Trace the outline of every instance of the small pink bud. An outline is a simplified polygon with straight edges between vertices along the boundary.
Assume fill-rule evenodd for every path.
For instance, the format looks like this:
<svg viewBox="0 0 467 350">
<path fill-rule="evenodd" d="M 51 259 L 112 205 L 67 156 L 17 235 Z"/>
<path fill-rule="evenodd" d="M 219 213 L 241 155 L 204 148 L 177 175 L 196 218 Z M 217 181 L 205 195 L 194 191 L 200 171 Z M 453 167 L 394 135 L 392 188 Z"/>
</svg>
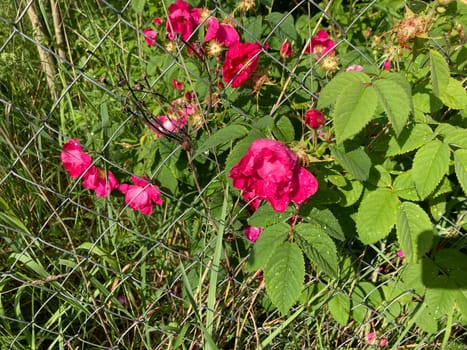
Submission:
<svg viewBox="0 0 467 350">
<path fill-rule="evenodd" d="M 147 28 L 143 30 L 145 40 L 148 46 L 154 46 L 156 42 L 157 34 L 157 32 L 152 29 L 148 28 Z"/>
<path fill-rule="evenodd" d="M 402 250 L 398 250 L 400 251 L 396 251 L 398 252 L 396 253 L 399 258 L 404 258 L 404 254 Z"/>
<path fill-rule="evenodd" d="M 376 334 L 375 332 L 372 332 L 368 333 L 368 334 L 366 338 L 367 342 L 367 343 L 371 345 L 375 344 L 376 338 Z"/>
<path fill-rule="evenodd" d="M 387 344 L 387 339 L 386 337 L 382 337 L 380 340 L 379 345 L 381 347 L 385 347 Z"/>
<path fill-rule="evenodd" d="M 323 113 L 319 111 L 314 109 L 311 109 L 306 112 L 305 117 L 305 122 L 310 128 L 314 129 L 318 129 L 325 123 L 326 119 Z"/>
<path fill-rule="evenodd" d="M 384 63 L 383 65 L 383 69 L 387 71 L 390 71 L 391 69 L 391 60 L 387 59 Z"/>
<path fill-rule="evenodd" d="M 292 46 L 291 45 L 289 41 L 285 40 L 282 45 L 280 50 L 280 54 L 283 59 L 289 59 L 293 54 Z"/>
</svg>

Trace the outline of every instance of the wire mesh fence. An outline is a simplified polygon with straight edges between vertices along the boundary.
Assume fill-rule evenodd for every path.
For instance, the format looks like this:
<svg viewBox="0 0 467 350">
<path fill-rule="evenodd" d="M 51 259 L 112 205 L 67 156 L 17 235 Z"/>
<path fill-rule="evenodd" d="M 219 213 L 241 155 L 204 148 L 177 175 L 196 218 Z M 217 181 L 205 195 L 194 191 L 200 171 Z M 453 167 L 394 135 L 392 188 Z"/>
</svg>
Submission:
<svg viewBox="0 0 467 350">
<path fill-rule="evenodd" d="M 207 343 L 202 319 L 211 312 L 217 330 L 215 342 L 222 348 L 257 348 L 260 343 L 274 349 L 294 348 L 297 334 L 302 334 L 301 348 L 319 348 L 318 339 L 325 339 L 337 348 L 361 347 L 365 342 L 365 327 L 356 333 L 328 318 L 316 319 L 315 314 L 325 314 L 325 301 L 319 299 L 318 276 L 307 275 L 308 302 L 292 310 L 291 325 L 281 328 L 280 313 L 272 311 L 257 276 L 244 274 L 242 265 L 247 257 L 247 244 L 240 227 L 231 227 L 231 218 L 221 215 L 224 193 L 213 193 L 213 185 L 225 174 L 224 161 L 207 152 L 197 152 L 190 139 L 200 128 L 207 133 L 212 132 L 203 121 L 217 117 L 212 111 L 217 103 L 229 111 L 227 119 L 235 117 L 253 123 L 256 119 L 253 109 L 246 101 L 261 105 L 260 90 L 271 82 L 258 78 L 257 92 L 247 96 L 226 95 L 227 87 L 216 86 L 216 94 L 211 94 L 219 73 L 202 69 L 183 59 L 182 50 L 197 50 L 187 42 L 158 40 L 153 47 L 147 47 L 143 31 L 153 18 L 152 13 L 167 15 L 167 3 L 147 2 L 144 13 L 138 9 L 144 1 L 31 1 L 4 4 L 0 18 L 0 104 L 4 112 L 0 124 L 1 155 L 0 178 L 0 349 L 134 349 L 201 348 Z M 320 60 L 314 61 L 302 51 L 297 64 L 291 65 L 277 59 L 267 47 L 287 21 L 303 20 L 303 30 L 314 36 L 322 22 L 330 23 L 335 40 L 333 49 L 350 46 L 360 62 L 376 62 L 370 51 L 355 44 L 351 35 L 362 17 L 377 11 L 378 1 L 363 1 L 356 6 L 351 21 L 343 23 L 330 11 L 334 1 L 297 1 L 281 5 L 286 13 L 268 22 L 269 35 L 259 38 L 253 29 L 260 24 L 259 16 L 244 22 L 231 14 L 234 4 L 215 1 L 208 5 L 209 15 L 229 19 L 251 41 L 261 44 L 261 54 L 271 60 L 271 69 L 281 70 L 285 84 L 270 113 L 272 117 L 286 110 L 290 99 L 299 97 L 308 104 L 317 98 L 313 78 Z M 78 136 L 97 167 L 111 171 L 121 179 L 144 175 L 156 181 L 162 178 L 168 181 L 160 186 L 164 203 L 149 217 L 131 211 L 120 194 L 100 199 L 81 186 L 81 179 L 66 176 L 59 158 L 63 143 Z M 178 96 L 179 105 L 173 104 L 172 82 L 175 78 L 188 87 L 200 121 L 173 137 L 155 137 L 151 130 L 160 126 L 151 119 L 158 113 L 167 114 L 169 108 L 187 108 L 183 91 Z M 360 305 L 371 311 L 366 318 L 370 324 L 382 323 L 390 307 L 383 311 L 363 294 Z M 212 267 L 218 227 L 223 227 L 224 249 L 221 266 Z M 387 329 L 396 334 L 405 330 L 407 344 L 420 337 L 394 318 Z M 192 192 L 180 194 L 175 172 L 190 168 L 194 180 L 182 184 Z M 219 269 L 214 308 L 209 303 L 209 277 L 213 269 Z M 372 276 L 379 261 L 361 261 L 361 276 Z M 193 159 L 206 167 L 217 169 L 216 177 L 206 180 L 202 167 L 189 168 Z M 327 287 L 337 291 L 353 283 L 349 281 L 341 285 Z M 390 265 L 395 275 L 401 265 Z M 385 57 L 377 57 L 376 64 L 382 64 Z M 201 23 L 192 35 L 204 29 Z M 457 334 L 465 337 L 465 330 L 459 329 Z M 313 18 L 313 26 L 303 18 Z"/>
</svg>

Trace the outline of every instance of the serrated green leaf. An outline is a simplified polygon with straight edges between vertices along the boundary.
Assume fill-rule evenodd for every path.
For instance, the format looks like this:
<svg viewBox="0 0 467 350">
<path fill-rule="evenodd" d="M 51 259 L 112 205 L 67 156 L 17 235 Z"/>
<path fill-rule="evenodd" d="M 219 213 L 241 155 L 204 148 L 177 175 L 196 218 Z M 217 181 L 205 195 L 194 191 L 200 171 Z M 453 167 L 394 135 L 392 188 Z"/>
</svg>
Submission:
<svg viewBox="0 0 467 350">
<path fill-rule="evenodd" d="M 374 81 L 373 86 L 377 94 L 378 99 L 391 123 L 396 135 L 400 134 L 406 125 L 411 108 L 411 103 L 410 98 L 400 84 L 397 83 L 396 80 L 382 79 Z"/>
<path fill-rule="evenodd" d="M 344 92 L 346 91 L 348 87 L 359 82 L 362 83 L 371 83 L 369 76 L 364 73 L 360 72 L 344 72 L 338 74 L 321 90 L 320 95 L 317 106 L 318 109 L 322 109 L 336 102 L 337 98 Z"/>
<path fill-rule="evenodd" d="M 420 147 L 425 144 L 429 142 L 433 139 L 433 132 L 429 126 L 425 124 L 421 124 L 417 123 L 411 128 L 406 128 L 402 131 L 400 135 L 392 135 L 389 141 L 387 149 L 386 156 L 393 156 L 409 152 Z"/>
<path fill-rule="evenodd" d="M 428 288 L 425 294 L 425 298 L 424 303 L 426 303 L 428 309 L 435 319 L 439 319 L 449 311 L 454 306 L 456 294 L 456 291 L 448 288 Z M 446 282 L 449 283 L 447 280 L 446 278 Z"/>
<path fill-rule="evenodd" d="M 280 118 L 276 121 L 274 130 L 274 134 L 278 140 L 285 141 L 287 142 L 295 139 L 295 130 L 293 125 L 290 119 L 289 118 L 284 116 Z"/>
<path fill-rule="evenodd" d="M 399 201 L 397 195 L 392 191 L 386 188 L 379 188 L 365 196 L 360 205 L 356 218 L 356 222 L 358 234 L 362 242 L 366 244 L 372 244 L 386 237 L 390 232 L 396 221 L 397 209 L 399 205 Z"/>
<path fill-rule="evenodd" d="M 459 182 L 463 190 L 465 195 L 467 195 L 467 149 L 460 149 L 454 152 L 454 156 L 455 172 Z"/>
<path fill-rule="evenodd" d="M 324 231 L 332 237 L 341 240 L 345 240 L 345 237 L 339 222 L 331 210 L 327 209 L 323 209 L 313 208 L 307 216 L 310 222 L 319 225 L 323 231 Z"/>
<path fill-rule="evenodd" d="M 297 241 L 304 252 L 313 264 L 320 270 L 332 277 L 337 277 L 338 271 L 338 263 L 336 247 L 333 240 L 328 235 L 326 231 L 318 224 L 299 224 L 295 226 L 295 230 L 297 237 Z"/>
<path fill-rule="evenodd" d="M 280 223 L 272 226 L 265 227 L 258 239 L 253 246 L 253 250 L 245 267 L 247 271 L 253 272 L 260 269 L 265 266 L 268 262 L 275 248 L 284 242 L 287 238 L 290 230 L 290 226 L 284 223 Z"/>
<path fill-rule="evenodd" d="M 440 98 L 443 103 L 448 107 L 454 109 L 461 110 L 467 108 L 467 94 L 461 82 L 451 77 L 450 76 L 449 82 L 446 88 L 441 91 Z"/>
<path fill-rule="evenodd" d="M 131 2 L 132 6 L 132 7 L 137 14 L 142 14 L 143 11 L 146 3 L 146 0 L 135 0 Z"/>
<path fill-rule="evenodd" d="M 370 172 L 371 164 L 371 160 L 364 150 L 362 146 L 351 150 L 347 150 L 341 146 L 330 146 L 331 151 L 333 155 L 342 167 L 351 174 L 354 178 L 358 180 L 363 181 L 367 180 Z"/>
<path fill-rule="evenodd" d="M 381 165 L 377 165 L 373 167 L 372 166 L 370 173 L 370 175 L 368 181 L 369 182 L 377 186 L 378 187 L 388 187 L 392 184 L 392 179 L 390 174 L 386 168 L 385 168 Z"/>
<path fill-rule="evenodd" d="M 267 293 L 273 303 L 282 314 L 286 314 L 298 299 L 303 288 L 305 272 L 304 258 L 300 248 L 294 243 L 288 242 L 284 242 L 275 248 L 269 261 L 264 270 L 264 281 Z"/>
<path fill-rule="evenodd" d="M 427 197 L 431 193 L 432 193 L 443 177 L 447 173 L 449 165 L 450 156 L 449 145 L 438 140 L 432 140 L 432 141 L 424 145 L 416 152 L 413 163 L 412 172 L 412 176 L 419 196 L 423 199 Z"/>
<path fill-rule="evenodd" d="M 243 137 L 248 134 L 248 130 L 245 126 L 232 124 L 224 128 L 218 130 L 213 134 L 211 135 L 198 146 L 194 154 L 195 158 L 204 152 L 219 145 L 224 144 L 227 142 Z"/>
<path fill-rule="evenodd" d="M 297 40 L 297 33 L 295 29 L 294 22 L 294 17 L 286 13 L 273 12 L 268 15 L 265 18 L 266 21 L 269 22 L 271 30 L 277 35 L 278 33 L 282 37 L 286 37 L 289 41 L 293 42 Z"/>
<path fill-rule="evenodd" d="M 252 215 L 248 220 L 248 224 L 251 226 L 262 227 L 273 225 L 278 223 L 283 222 L 289 218 L 294 214 L 294 208 L 290 207 L 283 212 L 278 212 L 273 209 L 271 205 L 267 204 L 259 207 Z"/>
<path fill-rule="evenodd" d="M 445 123 L 439 125 L 436 129 L 436 133 L 442 135 L 445 143 L 447 143 L 451 146 L 462 148 L 467 148 L 467 129 L 458 127 Z"/>
<path fill-rule="evenodd" d="M 438 321 L 430 311 L 427 307 L 424 307 L 419 317 L 418 316 L 415 322 L 415 323 L 420 329 L 429 334 L 434 334 L 439 331 L 438 330 Z"/>
<path fill-rule="evenodd" d="M 346 185 L 337 189 L 338 193 L 342 195 L 339 204 L 344 207 L 348 207 L 356 203 L 360 198 L 364 188 L 362 184 L 359 180 L 347 180 Z"/>
<path fill-rule="evenodd" d="M 348 321 L 350 313 L 350 299 L 348 296 L 341 293 L 338 293 L 331 298 L 328 303 L 328 307 L 330 312 L 333 317 L 340 325 L 345 326 Z"/>
<path fill-rule="evenodd" d="M 448 86 L 450 76 L 449 67 L 445 59 L 439 52 L 434 50 L 430 50 L 429 57 L 430 55 L 431 77 L 431 81 L 433 89 L 433 93 L 437 96 L 440 97 L 443 92 Z"/>
<path fill-rule="evenodd" d="M 363 129 L 373 117 L 377 106 L 378 97 L 374 87 L 367 83 L 357 82 L 347 87 L 346 91 L 337 98 L 334 111 L 334 123 L 337 143 L 341 143 L 347 139 L 355 135 Z"/>
<path fill-rule="evenodd" d="M 419 201 L 421 200 L 417 192 L 412 176 L 412 172 L 410 169 L 409 171 L 399 174 L 394 181 L 393 186 L 396 193 L 400 198 L 413 201 Z"/>
<path fill-rule="evenodd" d="M 431 247 L 433 235 L 433 229 L 430 218 L 422 208 L 416 204 L 411 202 L 405 202 L 400 205 L 397 215 L 396 231 L 399 243 L 404 253 L 404 255 L 409 262 L 415 262 L 427 252 Z"/>
</svg>

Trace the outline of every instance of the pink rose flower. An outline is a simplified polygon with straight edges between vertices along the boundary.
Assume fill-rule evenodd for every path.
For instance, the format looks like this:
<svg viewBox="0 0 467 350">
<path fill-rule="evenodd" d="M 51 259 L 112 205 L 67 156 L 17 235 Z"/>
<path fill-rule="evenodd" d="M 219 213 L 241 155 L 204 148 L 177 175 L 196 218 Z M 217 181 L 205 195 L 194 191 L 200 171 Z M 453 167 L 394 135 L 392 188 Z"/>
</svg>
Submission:
<svg viewBox="0 0 467 350">
<path fill-rule="evenodd" d="M 60 158 L 62 162 L 63 167 L 69 174 L 72 178 L 76 178 L 82 175 L 91 164 L 92 160 L 90 155 L 84 152 L 81 145 L 79 140 L 76 138 L 71 138 L 67 143 L 63 145 L 62 150 L 60 154 Z"/>
<path fill-rule="evenodd" d="M 228 83 L 231 83 L 232 88 L 237 88 L 244 84 L 253 73 L 258 66 L 259 54 L 261 51 L 261 45 L 257 43 L 252 43 L 248 42 L 244 43 L 236 42 L 230 46 L 229 50 L 226 53 L 223 68 L 223 80 Z"/>
<path fill-rule="evenodd" d="M 264 228 L 262 227 L 247 226 L 244 231 L 245 231 L 245 235 L 250 242 L 255 243 L 256 241 L 259 237 L 262 232 L 263 232 Z"/>
<path fill-rule="evenodd" d="M 206 34 L 204 40 L 205 42 L 209 41 L 214 40 L 220 45 L 224 46 L 229 47 L 233 44 L 239 42 L 240 38 L 236 30 L 232 25 L 224 23 L 219 23 L 216 17 L 209 17 L 208 24 Z"/>
<path fill-rule="evenodd" d="M 153 23 L 157 26 L 161 25 L 162 23 L 162 19 L 159 17 L 154 17 L 153 19 Z"/>
<path fill-rule="evenodd" d="M 326 119 L 323 113 L 319 111 L 314 109 L 311 109 L 306 112 L 305 117 L 305 122 L 310 128 L 314 129 L 318 129 L 325 123 Z"/>
<path fill-rule="evenodd" d="M 280 56 L 284 59 L 289 59 L 293 54 L 292 46 L 288 40 L 285 40 L 282 45 L 280 51 Z"/>
<path fill-rule="evenodd" d="M 305 52 L 315 55 L 319 57 L 323 56 L 327 54 L 332 56 L 335 53 L 333 48 L 335 44 L 333 40 L 330 39 L 328 34 L 326 30 L 320 30 L 316 36 L 311 38 L 311 40 L 306 47 Z"/>
<path fill-rule="evenodd" d="M 187 41 L 193 32 L 196 27 L 199 23 L 199 10 L 191 9 L 190 5 L 186 2 L 182 0 L 177 0 L 177 2 L 170 5 L 168 9 L 169 15 L 166 24 L 166 28 L 169 40 L 174 40 L 176 33 L 180 34 L 182 39 L 185 41 Z"/>
<path fill-rule="evenodd" d="M 277 141 L 266 139 L 258 139 L 251 144 L 245 156 L 230 171 L 229 178 L 233 179 L 233 186 L 238 189 L 243 190 L 243 198 L 247 201 L 252 201 L 251 206 L 255 211 L 258 207 L 261 200 L 266 200 L 270 202 L 274 210 L 278 212 L 284 212 L 291 201 L 297 204 L 301 203 L 317 192 L 318 187 L 318 183 L 315 177 L 307 170 L 299 165 L 297 155 L 284 145 Z"/>
<path fill-rule="evenodd" d="M 86 172 L 83 178 L 83 187 L 93 190 L 95 190 L 97 196 L 102 197 L 108 197 L 111 191 L 118 188 L 119 184 L 113 173 L 110 171 L 107 172 L 103 169 L 92 166 L 90 170 Z"/>
<path fill-rule="evenodd" d="M 148 28 L 147 28 L 143 30 L 145 40 L 147 45 L 152 46 L 154 46 L 156 42 L 157 34 L 157 32 L 152 29 Z"/>
<path fill-rule="evenodd" d="M 120 184 L 119 189 L 125 196 L 125 203 L 131 208 L 140 212 L 145 215 L 151 215 L 153 210 L 153 205 L 156 204 L 161 205 L 163 201 L 160 196 L 160 191 L 158 186 L 151 184 L 149 178 L 144 176 L 142 177 L 132 176 L 133 185 L 125 184 Z"/>
</svg>

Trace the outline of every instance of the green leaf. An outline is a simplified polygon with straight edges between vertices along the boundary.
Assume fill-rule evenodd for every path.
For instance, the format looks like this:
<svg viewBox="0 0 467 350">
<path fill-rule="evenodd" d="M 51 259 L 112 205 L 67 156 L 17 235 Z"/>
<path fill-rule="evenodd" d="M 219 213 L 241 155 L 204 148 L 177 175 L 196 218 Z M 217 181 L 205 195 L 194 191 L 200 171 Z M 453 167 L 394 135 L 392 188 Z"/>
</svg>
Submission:
<svg viewBox="0 0 467 350">
<path fill-rule="evenodd" d="M 248 224 L 251 226 L 262 227 L 270 226 L 285 221 L 289 218 L 294 215 L 294 209 L 291 207 L 287 208 L 284 212 L 278 212 L 273 209 L 271 205 L 266 204 L 259 207 L 252 215 L 248 220 Z"/>
<path fill-rule="evenodd" d="M 142 14 L 143 11 L 146 3 L 146 0 L 134 0 L 131 2 L 132 6 L 132 7 L 137 14 Z"/>
<path fill-rule="evenodd" d="M 322 271 L 332 277 L 337 277 L 338 273 L 338 262 L 336 250 L 336 247 L 333 240 L 328 236 L 326 231 L 318 224 L 299 224 L 295 226 L 295 230 L 297 238 L 297 241 L 304 252 L 313 264 L 317 267 L 319 271 Z"/>
<path fill-rule="evenodd" d="M 331 298 L 328 303 L 328 307 L 331 314 L 338 323 L 344 327 L 347 323 L 349 318 L 350 312 L 350 299 L 348 296 L 341 293 L 338 293 Z"/>
<path fill-rule="evenodd" d="M 430 50 L 429 57 L 430 55 L 431 77 L 431 81 L 433 89 L 433 93 L 437 96 L 440 97 L 449 84 L 449 80 L 450 76 L 449 67 L 446 61 L 442 55 L 438 52 L 434 50 Z"/>
<path fill-rule="evenodd" d="M 400 205 L 397 215 L 396 231 L 399 243 L 404 253 L 404 255 L 409 262 L 415 262 L 425 254 L 431 247 L 433 235 L 433 228 L 430 219 L 424 210 L 416 204 L 411 202 L 405 202 Z"/>
<path fill-rule="evenodd" d="M 285 13 L 272 12 L 264 18 L 268 22 L 269 22 L 271 30 L 275 34 L 279 34 L 282 39 L 287 38 L 288 40 L 293 42 L 297 40 L 297 33 L 294 24 L 294 19 L 292 15 Z"/>
<path fill-rule="evenodd" d="M 317 105 L 317 109 L 322 109 L 331 105 L 335 103 L 337 99 L 342 93 L 347 91 L 347 88 L 357 83 L 371 83 L 369 76 L 361 72 L 344 72 L 338 74 L 321 90 Z"/>
<path fill-rule="evenodd" d="M 447 143 L 451 146 L 462 148 L 467 148 L 467 129 L 454 126 L 446 123 L 441 123 L 436 129 L 436 133 L 442 135 L 445 143 Z"/>
<path fill-rule="evenodd" d="M 440 98 L 443 103 L 448 107 L 454 109 L 461 110 L 467 108 L 467 94 L 461 82 L 451 77 L 450 76 L 449 82 L 446 88 L 441 91 Z"/>
<path fill-rule="evenodd" d="M 425 299 L 424 301 L 426 304 L 430 313 L 432 314 L 435 319 L 439 319 L 449 311 L 454 306 L 456 294 L 456 290 L 454 290 L 447 288 L 428 288 L 425 294 Z"/>
<path fill-rule="evenodd" d="M 284 116 L 278 119 L 275 125 L 274 132 L 274 134 L 278 140 L 285 141 L 293 141 L 295 138 L 295 130 L 293 125 L 290 119 L 289 118 Z"/>
<path fill-rule="evenodd" d="M 359 207 L 356 219 L 357 231 L 362 242 L 366 244 L 372 244 L 386 237 L 390 232 L 396 221 L 397 209 L 399 205 L 399 201 L 397 195 L 389 189 L 385 188 L 377 188 L 375 191 L 371 192 L 365 197 L 363 199 Z"/>
<path fill-rule="evenodd" d="M 303 255 L 300 249 L 295 243 L 283 242 L 275 248 L 264 271 L 264 280 L 267 293 L 273 303 L 282 314 L 286 314 L 298 299 L 303 288 L 305 272 L 305 268 Z"/>
<path fill-rule="evenodd" d="M 412 172 L 410 169 L 409 171 L 399 174 L 394 181 L 393 187 L 397 194 L 400 198 L 412 201 L 417 201 L 421 200 L 417 192 L 412 176 Z"/>
<path fill-rule="evenodd" d="M 429 126 L 425 124 L 421 124 L 417 123 L 411 128 L 406 128 L 397 136 L 393 135 L 389 140 L 387 149 L 386 156 L 393 156 L 409 152 L 420 147 L 433 139 L 433 132 Z"/>
<path fill-rule="evenodd" d="M 347 139 L 355 135 L 364 128 L 373 117 L 377 106 L 378 97 L 374 87 L 367 83 L 357 82 L 347 87 L 346 91 L 337 98 L 334 111 L 334 123 L 337 143 L 341 143 Z"/>
<path fill-rule="evenodd" d="M 363 191 L 364 186 L 362 184 L 359 180 L 347 180 L 346 185 L 335 190 L 341 195 L 341 199 L 339 204 L 344 207 L 348 207 L 356 203 L 360 198 Z"/>
<path fill-rule="evenodd" d="M 198 146 L 193 157 L 195 158 L 204 152 L 208 150 L 217 146 L 236 139 L 243 137 L 248 134 L 248 130 L 246 127 L 239 125 L 231 124 L 224 128 L 218 130 L 213 134 L 211 135 Z"/>
<path fill-rule="evenodd" d="M 467 149 L 460 149 L 454 152 L 454 156 L 455 172 L 459 182 L 465 194 L 467 195 Z"/>
<path fill-rule="evenodd" d="M 339 222 L 331 210 L 327 209 L 323 209 L 313 208 L 310 213 L 306 215 L 308 219 L 311 223 L 319 225 L 324 232 L 333 237 L 339 240 L 345 240 L 345 237 Z"/>
<path fill-rule="evenodd" d="M 411 103 L 410 98 L 400 84 L 398 84 L 396 80 L 380 79 L 374 82 L 373 86 L 377 94 L 378 99 L 391 123 L 396 135 L 398 135 L 403 131 L 408 119 L 411 108 Z"/>
<path fill-rule="evenodd" d="M 448 170 L 450 157 L 449 145 L 438 140 L 433 140 L 419 149 L 415 155 L 413 163 L 412 173 L 412 177 L 415 183 L 416 188 L 419 195 L 422 199 L 426 198 L 429 194 L 433 192 Z"/>
<path fill-rule="evenodd" d="M 371 160 L 362 147 L 355 148 L 351 150 L 346 149 L 341 145 L 337 146 L 330 146 L 331 151 L 333 155 L 341 166 L 347 171 L 356 179 L 362 181 L 367 180 L 370 172 L 371 164 Z"/>
<path fill-rule="evenodd" d="M 287 238 L 290 230 L 290 226 L 284 223 L 280 223 L 272 226 L 265 227 L 258 239 L 253 246 L 253 250 L 245 267 L 247 271 L 253 272 L 265 266 L 269 260 L 275 248 L 284 242 Z"/>
</svg>

